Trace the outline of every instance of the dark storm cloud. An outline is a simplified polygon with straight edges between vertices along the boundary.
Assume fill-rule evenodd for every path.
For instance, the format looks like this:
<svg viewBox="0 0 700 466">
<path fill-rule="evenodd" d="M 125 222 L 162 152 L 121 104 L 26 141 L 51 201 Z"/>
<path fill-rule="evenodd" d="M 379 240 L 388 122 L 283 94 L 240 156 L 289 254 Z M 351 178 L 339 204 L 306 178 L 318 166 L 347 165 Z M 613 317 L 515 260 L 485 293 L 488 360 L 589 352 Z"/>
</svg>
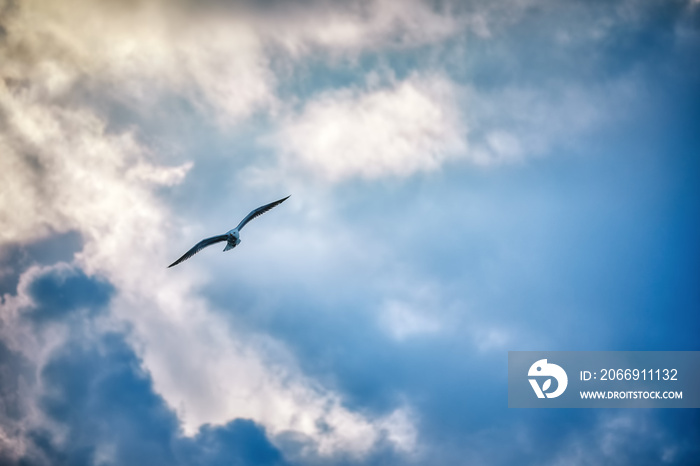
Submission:
<svg viewBox="0 0 700 466">
<path fill-rule="evenodd" d="M 28 287 L 28 292 L 34 302 L 35 306 L 25 314 L 29 318 L 35 322 L 40 323 L 48 321 L 65 319 L 70 313 L 85 309 L 89 315 L 93 315 L 105 309 L 114 290 L 110 284 L 99 279 L 88 277 L 80 269 L 63 267 L 53 269 L 36 277 Z"/>
<path fill-rule="evenodd" d="M 285 463 L 280 454 L 267 440 L 264 430 L 251 421 L 240 419 L 232 421 L 224 426 L 204 426 L 194 438 L 182 437 L 176 415 L 153 390 L 151 380 L 140 367 L 140 362 L 119 334 L 106 334 L 94 345 L 69 343 L 56 352 L 41 372 L 40 381 L 52 388 L 41 397 L 39 406 L 43 413 L 58 424 L 65 435 L 61 440 L 46 429 L 34 428 L 28 434 L 26 440 L 32 447 L 21 457 L 16 459 L 4 458 L 5 464 L 28 465 L 91 465 L 106 461 L 111 464 L 188 465 L 281 465 Z M 14 388 L 3 381 L 3 394 Z M 11 372 L 18 373 L 16 366 Z"/>
<path fill-rule="evenodd" d="M 251 420 L 237 419 L 224 426 L 216 427 L 208 425 L 203 426 L 194 438 L 181 438 L 176 448 L 183 464 L 210 466 L 229 464 L 254 465 L 269 466 L 286 464 L 278 450 L 270 444 L 263 430 Z"/>
</svg>

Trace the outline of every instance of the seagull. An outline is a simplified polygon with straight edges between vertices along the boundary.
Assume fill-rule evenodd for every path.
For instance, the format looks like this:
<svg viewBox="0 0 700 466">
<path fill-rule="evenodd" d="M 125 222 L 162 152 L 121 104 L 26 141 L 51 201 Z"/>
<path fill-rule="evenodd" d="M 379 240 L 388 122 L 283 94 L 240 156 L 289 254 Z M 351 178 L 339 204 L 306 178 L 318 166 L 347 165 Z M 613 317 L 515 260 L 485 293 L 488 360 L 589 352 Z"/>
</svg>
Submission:
<svg viewBox="0 0 700 466">
<path fill-rule="evenodd" d="M 240 230 L 249 222 L 280 204 L 291 196 L 288 196 L 284 198 L 262 206 L 257 208 L 252 211 L 233 229 L 224 234 L 204 239 L 198 243 L 177 260 L 167 267 L 172 267 L 188 259 L 206 247 L 217 243 L 226 241 L 226 245 L 222 252 L 235 248 L 241 242 L 240 237 Z"/>
</svg>

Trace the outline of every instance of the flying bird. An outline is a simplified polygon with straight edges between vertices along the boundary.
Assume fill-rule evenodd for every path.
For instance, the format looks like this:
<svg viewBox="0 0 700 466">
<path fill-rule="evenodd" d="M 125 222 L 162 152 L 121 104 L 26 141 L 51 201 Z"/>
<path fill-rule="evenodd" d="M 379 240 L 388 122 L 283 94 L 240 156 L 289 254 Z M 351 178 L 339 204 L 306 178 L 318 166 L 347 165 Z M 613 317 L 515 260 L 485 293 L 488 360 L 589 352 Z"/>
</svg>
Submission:
<svg viewBox="0 0 700 466">
<path fill-rule="evenodd" d="M 284 198 L 262 206 L 257 208 L 252 211 L 233 229 L 224 234 L 204 239 L 198 243 L 177 260 L 167 267 L 172 267 L 188 259 L 203 249 L 211 245 L 224 241 L 227 243 L 223 251 L 227 251 L 236 247 L 241 242 L 240 237 L 240 230 L 249 222 L 280 204 L 291 196 L 288 196 Z"/>
</svg>

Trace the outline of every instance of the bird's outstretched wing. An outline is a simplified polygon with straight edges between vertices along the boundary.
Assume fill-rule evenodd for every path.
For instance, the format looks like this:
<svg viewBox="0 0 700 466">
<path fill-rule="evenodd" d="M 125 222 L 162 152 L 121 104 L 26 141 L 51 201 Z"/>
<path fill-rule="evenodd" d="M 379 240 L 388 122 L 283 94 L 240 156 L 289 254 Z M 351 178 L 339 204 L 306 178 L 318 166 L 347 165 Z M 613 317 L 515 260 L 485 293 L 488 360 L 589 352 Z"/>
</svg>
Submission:
<svg viewBox="0 0 700 466">
<path fill-rule="evenodd" d="M 204 239 L 198 243 L 172 264 L 168 266 L 168 268 L 172 267 L 188 259 L 197 253 L 201 250 L 206 247 L 223 241 L 227 241 L 227 235 L 225 234 Z"/>
<path fill-rule="evenodd" d="M 240 231 L 248 222 L 270 210 L 276 206 L 280 204 L 291 196 L 288 196 L 284 198 L 265 205 L 257 208 L 250 212 L 239 224 L 236 229 Z"/>
</svg>

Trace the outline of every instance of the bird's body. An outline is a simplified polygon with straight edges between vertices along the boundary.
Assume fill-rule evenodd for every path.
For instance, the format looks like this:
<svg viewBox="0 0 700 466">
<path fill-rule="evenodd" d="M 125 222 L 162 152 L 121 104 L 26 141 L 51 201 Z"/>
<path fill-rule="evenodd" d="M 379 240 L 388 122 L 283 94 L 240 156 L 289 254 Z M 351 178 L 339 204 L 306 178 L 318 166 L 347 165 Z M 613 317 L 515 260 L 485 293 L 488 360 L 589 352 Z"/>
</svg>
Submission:
<svg viewBox="0 0 700 466">
<path fill-rule="evenodd" d="M 204 239 L 198 243 L 172 264 L 167 267 L 172 267 L 188 259 L 201 250 L 208 246 L 221 242 L 226 242 L 224 252 L 234 248 L 241 242 L 240 237 L 240 231 L 247 223 L 285 201 L 291 196 L 287 197 L 260 207 L 252 211 L 233 229 L 224 234 Z"/>
</svg>

